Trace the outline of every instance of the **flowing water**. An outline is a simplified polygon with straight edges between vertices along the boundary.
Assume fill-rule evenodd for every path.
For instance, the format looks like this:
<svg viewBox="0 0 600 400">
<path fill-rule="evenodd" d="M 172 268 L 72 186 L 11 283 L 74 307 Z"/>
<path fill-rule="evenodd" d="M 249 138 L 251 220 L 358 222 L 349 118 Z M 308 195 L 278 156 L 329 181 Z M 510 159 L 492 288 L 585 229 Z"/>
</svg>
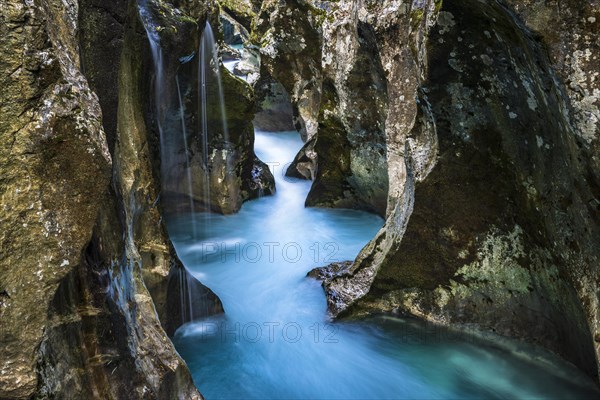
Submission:
<svg viewBox="0 0 600 400">
<path fill-rule="evenodd" d="M 226 312 L 224 316 L 188 323 L 180 328 L 174 338 L 175 345 L 190 367 L 196 384 L 207 399 L 228 398 L 286 399 L 447 398 L 599 398 L 600 394 L 592 383 L 569 365 L 533 348 L 498 339 L 484 340 L 407 320 L 383 316 L 360 322 L 332 323 L 327 319 L 325 297 L 319 283 L 305 276 L 308 270 L 331 262 L 353 259 L 382 225 L 382 219 L 359 211 L 304 208 L 304 202 L 311 183 L 285 178 L 283 172 L 302 144 L 297 133 L 258 133 L 255 144 L 257 155 L 271 166 L 276 178 L 277 191 L 275 195 L 248 202 L 237 215 L 212 217 L 209 229 L 204 214 L 189 215 L 170 221 L 169 231 L 180 257 L 193 274 L 220 296 Z M 199 227 L 194 236 L 194 224 Z"/>
<path fill-rule="evenodd" d="M 138 9 L 149 41 L 153 62 L 154 117 L 160 139 L 161 179 L 164 192 L 172 177 L 172 170 L 183 170 L 185 175 L 185 193 L 188 204 L 186 215 L 191 215 L 191 231 L 194 236 L 198 234 L 195 201 L 198 196 L 194 189 L 192 167 L 192 147 L 197 143 L 190 143 L 189 137 L 198 140 L 198 146 L 202 155 L 202 166 L 201 170 L 204 175 L 201 191 L 205 205 L 211 205 L 210 180 L 210 142 L 214 135 L 209 122 L 208 108 L 211 103 L 218 102 L 220 106 L 220 114 L 219 118 L 221 122 L 223 147 L 227 146 L 229 138 L 217 45 L 211 25 L 207 22 L 201 34 L 197 54 L 179 59 L 179 67 L 195 58 L 197 62 L 197 88 L 198 110 L 186 110 L 184 94 L 178 72 L 174 74 L 165 73 L 166 62 L 161 45 L 160 31 L 145 0 L 138 0 Z M 184 320 L 192 320 L 194 315 L 192 287 L 190 282 L 181 271 L 178 271 L 181 297 L 181 315 Z M 190 136 L 186 122 L 189 112 L 197 112 L 200 118 L 197 132 Z M 173 88 L 177 89 L 172 95 L 168 90 Z M 209 89 L 216 84 L 217 91 Z M 228 180 L 232 174 L 227 173 Z"/>
<path fill-rule="evenodd" d="M 206 175 L 204 187 L 204 198 L 206 204 L 211 204 L 210 181 L 210 166 L 209 160 L 212 149 L 208 146 L 214 133 L 210 129 L 208 110 L 210 103 L 215 101 L 219 103 L 220 118 L 222 133 L 222 140 L 225 145 L 229 142 L 229 134 L 220 66 L 218 48 L 211 25 L 207 22 L 200 39 L 198 62 L 198 86 L 199 100 L 200 130 L 199 134 L 203 155 L 203 159 Z M 216 83 L 217 91 L 213 96 L 209 96 L 209 86 L 211 82 Z M 232 174 L 227 172 L 226 179 L 230 179 Z M 232 169 L 228 161 L 227 168 Z"/>
</svg>

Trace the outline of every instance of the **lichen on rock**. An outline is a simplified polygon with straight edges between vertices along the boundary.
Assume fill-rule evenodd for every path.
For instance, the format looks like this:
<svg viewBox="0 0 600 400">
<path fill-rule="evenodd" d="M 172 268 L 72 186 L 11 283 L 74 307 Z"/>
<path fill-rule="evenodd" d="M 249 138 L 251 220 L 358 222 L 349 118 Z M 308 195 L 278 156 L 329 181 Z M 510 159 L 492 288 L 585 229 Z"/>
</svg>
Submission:
<svg viewBox="0 0 600 400">
<path fill-rule="evenodd" d="M 362 23 L 372 27 L 384 73 L 388 100 L 384 113 L 386 164 L 389 181 L 386 225 L 345 272 L 324 282 L 332 315 L 355 316 L 384 310 L 410 313 L 443 324 L 470 324 L 537 343 L 556 351 L 591 375 L 597 376 L 599 345 L 592 340 L 598 329 L 598 298 L 595 280 L 598 254 L 598 186 L 597 161 L 594 89 L 596 85 L 592 36 L 598 5 L 590 4 L 575 11 L 533 0 L 526 3 L 485 1 L 451 2 L 338 2 L 338 22 L 345 14 L 355 30 Z M 325 69 L 339 56 L 350 53 L 345 43 L 327 48 L 323 55 Z M 329 120 L 362 111 L 352 103 L 346 110 L 331 108 Z M 557 20 L 564 32 L 554 29 L 548 20 Z M 318 167 L 324 151 L 315 150 Z M 344 181 L 338 175 L 332 187 Z"/>
<path fill-rule="evenodd" d="M 166 287 L 170 271 L 182 268 L 166 235 L 157 205 L 159 182 L 153 172 L 155 161 L 143 111 L 144 75 L 143 30 L 139 20 L 136 1 L 121 1 L 99 7 L 95 0 L 67 1 L 9 2 L 0 8 L 4 22 L 0 26 L 7 41 L 2 41 L 2 78 L 7 91 L 2 92 L 2 120 L 0 124 L 4 152 L 0 152 L 2 210 L 0 293 L 1 344 L 4 356 L 0 370 L 0 398 L 201 398 L 182 359 L 178 355 L 160 323 L 166 321 L 165 297 L 179 295 Z M 220 312 L 218 298 L 208 290 L 205 294 L 216 304 L 212 312 Z M 109 33 L 100 28 L 107 23 L 116 29 Z M 89 87 L 98 90 L 101 100 Z"/>
</svg>

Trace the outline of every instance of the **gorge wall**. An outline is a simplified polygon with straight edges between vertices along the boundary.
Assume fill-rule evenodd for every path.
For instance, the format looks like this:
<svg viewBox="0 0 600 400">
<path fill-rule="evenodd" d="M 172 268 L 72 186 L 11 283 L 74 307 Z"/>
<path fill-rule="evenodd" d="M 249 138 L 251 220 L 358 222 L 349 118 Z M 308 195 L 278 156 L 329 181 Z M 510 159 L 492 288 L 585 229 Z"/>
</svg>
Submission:
<svg viewBox="0 0 600 400">
<path fill-rule="evenodd" d="M 0 367 L 0 398 L 201 398 L 184 363 L 167 336 L 186 320 L 224 311 L 218 298 L 183 268 L 169 240 L 163 222 L 164 204 L 159 195 L 161 189 L 159 144 L 151 98 L 153 77 L 151 53 L 136 1 L 101 2 L 94 0 L 68 1 L 41 0 L 32 2 L 8 1 L 0 5 L 2 41 L 1 47 L 2 107 L 0 166 L 1 170 L 2 230 L 0 237 L 0 349 L 3 355 Z M 255 172 L 259 162 L 253 154 L 251 124 L 253 109 L 252 93 L 231 77 L 224 87 L 230 97 L 246 96 L 246 102 L 230 102 L 246 111 L 232 110 L 232 136 L 238 162 L 234 211 L 245 199 L 258 194 L 257 178 L 269 185 L 269 176 Z M 196 37 L 208 14 L 214 19 L 219 14 L 213 3 L 183 2 L 172 15 L 194 27 Z M 194 295 L 185 303 L 199 305 L 190 310 L 181 306 L 180 291 L 183 286 Z M 197 48 L 197 38 L 192 37 L 188 48 Z"/>
<path fill-rule="evenodd" d="M 324 282 L 330 310 L 334 316 L 352 317 L 385 311 L 406 313 L 446 325 L 468 326 L 530 341 L 551 349 L 597 378 L 600 349 L 598 258 L 600 254 L 600 201 L 598 163 L 598 32 L 599 3 L 472 1 L 292 1 L 264 2 L 256 17 L 255 32 L 267 71 L 288 90 L 301 128 L 313 126 L 290 174 L 315 179 L 306 205 L 349 207 L 377 211 L 386 216 L 386 225 L 349 268 L 330 267 L 338 275 Z M 298 9 L 310 10 L 313 16 L 295 15 Z M 387 208 L 380 205 L 381 194 L 387 195 Z"/>
<path fill-rule="evenodd" d="M 598 331 L 597 319 L 598 305 L 597 288 L 598 226 L 596 198 L 597 177 L 589 175 L 589 162 L 578 148 L 583 145 L 574 119 L 570 114 L 566 90 L 552 70 L 543 44 L 500 3 L 443 2 L 436 24 L 430 30 L 427 47 L 427 70 L 421 83 L 422 101 L 427 102 L 436 128 L 438 153 L 435 167 L 421 183 L 416 178 L 413 211 L 401 242 L 387 253 L 368 293 L 349 313 L 360 313 L 371 308 L 398 309 L 442 323 L 475 324 L 504 335 L 521 337 L 554 350 L 592 375 L 598 374 L 593 339 Z"/>
<path fill-rule="evenodd" d="M 371 26 L 344 18 L 339 21 L 327 2 L 290 1 L 286 2 L 264 1 L 256 16 L 253 34 L 261 50 L 263 70 L 278 81 L 290 95 L 296 127 L 306 143 L 286 173 L 290 176 L 315 180 L 306 201 L 307 206 L 361 208 L 385 215 L 388 177 L 386 170 L 386 149 L 384 129 L 387 105 L 386 81 L 383 68 L 377 55 L 377 41 Z M 331 55 L 344 53 L 346 57 L 342 59 Z"/>
</svg>

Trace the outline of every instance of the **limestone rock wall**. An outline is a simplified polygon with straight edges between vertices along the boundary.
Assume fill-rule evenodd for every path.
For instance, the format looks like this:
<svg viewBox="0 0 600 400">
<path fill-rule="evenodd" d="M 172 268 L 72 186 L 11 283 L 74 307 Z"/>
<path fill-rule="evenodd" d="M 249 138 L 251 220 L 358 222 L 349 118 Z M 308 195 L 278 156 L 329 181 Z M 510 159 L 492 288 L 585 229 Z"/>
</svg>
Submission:
<svg viewBox="0 0 600 400">
<path fill-rule="evenodd" d="M 477 4 L 445 2 L 428 38 L 428 66 L 422 87 L 435 122 L 439 148 L 436 164 L 425 180 L 415 186 L 414 209 L 401 242 L 387 253 L 369 292 L 351 312 L 360 313 L 370 308 L 403 310 L 441 323 L 476 324 L 480 327 L 541 344 L 561 354 L 591 375 L 596 375 L 593 338 L 596 331 L 597 298 L 595 260 L 598 256 L 597 211 L 593 205 L 593 187 L 586 178 L 587 164 L 582 158 L 564 87 L 551 68 L 544 48 L 507 8 L 495 2 Z"/>
<path fill-rule="evenodd" d="M 382 2 L 343 2 L 336 12 L 343 14 L 354 13 L 362 23 L 371 25 L 375 31 L 381 62 L 386 75 L 388 104 L 385 122 L 386 171 L 388 175 L 389 185 L 385 226 L 361 252 L 352 266 L 326 284 L 329 309 L 335 316 L 347 310 L 348 306 L 367 294 L 378 273 L 388 261 L 391 254 L 395 254 L 398 246 L 402 239 L 413 210 L 415 184 L 425 179 L 435 164 L 438 144 L 435 126 L 427 98 L 419 88 L 427 70 L 427 44 L 426 40 L 429 30 L 436 20 L 439 7 L 436 2 L 423 2 L 413 5 L 397 1 Z"/>
<path fill-rule="evenodd" d="M 380 145 L 386 160 L 372 163 L 370 175 L 388 174 L 386 225 L 364 249 L 353 264 L 325 284 L 330 312 L 343 317 L 383 311 L 405 312 L 443 324 L 470 325 L 543 345 L 562 355 L 591 375 L 597 376 L 600 351 L 598 316 L 599 198 L 598 186 L 597 35 L 598 2 L 572 3 L 557 2 L 449 1 L 350 1 L 312 3 L 328 10 L 320 25 L 322 56 L 320 70 L 311 77 L 322 81 L 317 131 L 298 156 L 291 175 L 315 178 L 308 205 L 352 206 L 347 193 L 360 193 L 360 199 L 369 199 L 352 180 L 360 178 L 360 170 L 346 165 L 357 161 L 379 159 L 358 150 Z M 269 17 L 282 19 L 293 2 L 279 2 Z M 264 38 L 279 38 L 274 28 Z M 358 65 L 356 79 L 352 76 L 353 65 Z"/>
<path fill-rule="evenodd" d="M 317 13 L 315 8 L 307 0 L 293 0 L 284 2 L 264 0 L 254 20 L 252 35 L 254 41 L 261 47 L 262 63 L 270 75 L 281 83 L 291 98 L 293 108 L 294 124 L 305 141 L 313 137 L 317 130 L 317 120 L 319 112 L 321 89 L 321 41 L 320 26 L 323 16 Z"/>
<path fill-rule="evenodd" d="M 73 2 L 38 1 L 34 2 L 6 1 L 0 5 L 2 41 L 0 45 L 0 76 L 2 80 L 0 135 L 2 144 L 0 152 L 0 196 L 2 205 L 0 243 L 0 324 L 2 360 L 0 370 L 0 397 L 30 398 L 41 383 L 36 372 L 37 351 L 47 332 L 50 322 L 48 314 L 50 302 L 60 283 L 82 263 L 82 253 L 92 236 L 92 231 L 102 200 L 110 182 L 111 160 L 101 122 L 101 112 L 97 100 L 80 71 L 76 37 L 77 5 Z"/>
<path fill-rule="evenodd" d="M 31 2 L 3 2 L 0 6 L 2 36 L 0 74 L 3 81 L 0 166 L 2 173 L 0 188 L 2 207 L 0 245 L 0 344 L 3 355 L 0 367 L 0 398 L 128 398 L 201 398 L 184 363 L 175 350 L 164 329 L 171 333 L 191 316 L 178 308 L 179 302 L 178 279 L 189 279 L 198 296 L 192 301 L 202 301 L 210 307 L 196 307 L 208 313 L 223 312 L 219 299 L 182 268 L 162 225 L 152 132 L 147 127 L 144 106 L 149 91 L 145 67 L 149 56 L 146 37 L 138 17 L 137 1 L 121 1 L 103 5 L 91 0 L 77 2 L 42 0 Z"/>
<path fill-rule="evenodd" d="M 260 67 L 260 77 L 254 85 L 254 89 L 256 97 L 257 107 L 253 122 L 255 129 L 269 132 L 292 131 L 296 129 L 293 122 L 293 108 L 289 94 L 280 82 L 273 78 L 264 65 Z"/>
<path fill-rule="evenodd" d="M 279 2 L 263 1 L 261 11 L 257 14 L 252 35 L 261 49 L 263 69 L 261 75 L 269 75 L 282 84 L 290 96 L 297 128 L 306 144 L 287 171 L 288 176 L 315 180 L 305 203 L 309 206 L 340 207 L 365 209 L 384 215 L 388 188 L 385 135 L 384 126 L 387 113 L 387 95 L 385 74 L 378 51 L 378 46 L 373 28 L 359 20 L 357 6 L 349 3 L 298 1 Z"/>
<path fill-rule="evenodd" d="M 599 168 L 600 154 L 598 134 L 600 119 L 599 101 L 600 87 L 598 68 L 598 58 L 599 44 L 597 34 L 600 27 L 599 4 L 597 0 L 583 2 L 571 1 L 518 1 L 507 0 L 507 3 L 518 16 L 543 42 L 547 50 L 553 68 L 561 79 L 570 102 L 572 122 L 576 128 L 574 132 L 577 138 L 578 146 L 596 172 Z"/>
<path fill-rule="evenodd" d="M 202 59 L 199 49 L 199 39 L 207 20 L 211 25 L 220 51 L 223 43 L 220 31 L 219 9 L 210 2 L 201 10 L 177 8 L 171 3 L 148 0 L 142 6 L 145 26 L 160 48 L 153 59 L 141 60 L 145 63 L 141 71 L 147 84 L 149 101 L 144 102 L 144 112 L 150 135 L 155 141 L 152 145 L 153 156 L 161 159 L 160 170 L 155 171 L 162 181 L 162 201 L 166 212 L 176 212 L 181 205 L 189 208 L 190 187 L 188 173 L 191 179 L 192 197 L 195 211 L 209 210 L 225 214 L 237 212 L 245 200 L 274 192 L 274 180 L 266 165 L 254 155 L 254 137 L 252 121 L 255 109 L 254 92 L 249 84 L 233 75 L 217 61 L 217 66 L 212 58 L 212 49 L 205 49 L 204 65 L 206 76 L 206 150 L 202 133 L 204 129 L 200 108 L 203 103 L 201 99 L 199 77 Z M 220 96 L 221 88 L 223 93 L 225 114 L 227 122 L 223 124 Z M 154 69 L 153 64 L 159 62 L 162 70 L 162 76 Z M 222 82 L 220 88 L 214 71 L 218 68 Z M 153 54 L 147 46 L 144 54 Z"/>
</svg>

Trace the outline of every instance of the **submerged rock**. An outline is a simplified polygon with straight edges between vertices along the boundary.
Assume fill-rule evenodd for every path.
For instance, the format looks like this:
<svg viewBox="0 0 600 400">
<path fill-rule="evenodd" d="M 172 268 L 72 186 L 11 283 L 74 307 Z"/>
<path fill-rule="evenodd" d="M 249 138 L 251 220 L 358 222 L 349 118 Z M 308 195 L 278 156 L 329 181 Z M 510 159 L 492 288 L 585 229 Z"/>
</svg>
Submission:
<svg viewBox="0 0 600 400">
<path fill-rule="evenodd" d="M 315 146 L 316 138 L 313 138 L 305 143 L 305 144 L 295 157 L 292 163 L 286 171 L 286 176 L 297 178 L 314 180 L 316 175 L 317 161 L 317 153 L 315 150 Z"/>
<path fill-rule="evenodd" d="M 353 301 L 353 297 L 348 297 L 345 292 L 338 291 L 331 284 L 334 279 L 349 273 L 349 271 L 353 264 L 353 261 L 345 261 L 330 264 L 324 267 L 315 268 L 308 273 L 307 276 L 321 281 L 326 294 L 328 311 L 333 315 L 337 315 L 341 311 L 346 308 L 349 303 Z M 353 283 L 357 283 L 357 279 L 353 279 Z"/>
<path fill-rule="evenodd" d="M 328 265 L 324 267 L 319 267 L 315 268 L 307 273 L 307 276 L 321 281 L 325 284 L 329 283 L 334 277 L 339 276 L 347 272 L 353 261 L 345 261 L 343 262 L 335 262 Z"/>
</svg>

